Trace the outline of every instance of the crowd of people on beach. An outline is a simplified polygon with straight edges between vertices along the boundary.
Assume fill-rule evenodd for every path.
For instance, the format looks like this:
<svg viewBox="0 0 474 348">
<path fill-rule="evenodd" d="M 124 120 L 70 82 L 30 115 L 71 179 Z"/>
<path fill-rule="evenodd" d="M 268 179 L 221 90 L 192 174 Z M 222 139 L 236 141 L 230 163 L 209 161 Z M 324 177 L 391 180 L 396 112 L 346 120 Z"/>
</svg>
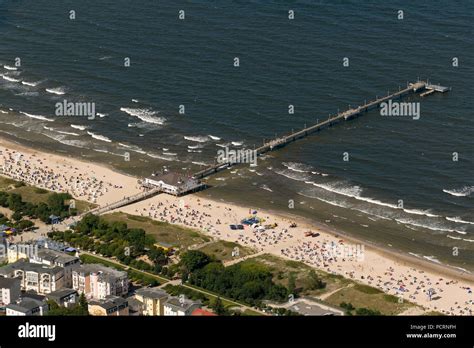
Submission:
<svg viewBox="0 0 474 348">
<path fill-rule="evenodd" d="M 258 254 L 263 252 L 280 255 L 288 259 L 303 262 L 332 274 L 339 274 L 351 279 L 362 282 L 407 301 L 428 303 L 429 309 L 452 315 L 472 315 L 473 299 L 472 288 L 455 280 L 448 280 L 430 275 L 422 270 L 404 267 L 400 269 L 389 266 L 382 272 L 375 270 L 375 265 L 356 259 L 361 255 L 346 254 L 334 251 L 343 248 L 346 242 L 327 234 L 305 232 L 293 222 L 268 216 L 262 218 L 258 228 L 242 223 L 250 217 L 243 211 L 222 203 L 196 199 L 188 200 L 160 195 L 160 199 L 129 207 L 129 212 L 156 220 L 181 225 L 200 230 L 216 239 L 222 239 L 235 242 L 243 246 L 254 249 Z M 56 192 L 68 192 L 76 198 L 94 202 L 109 192 L 118 192 L 126 196 L 127 191 L 122 185 L 114 184 L 104 176 L 99 178 L 93 170 L 86 171 L 69 164 L 61 162 L 51 165 L 45 158 L 4 148 L 0 153 L 1 172 L 13 179 Z M 437 300 L 446 298 L 452 290 L 464 295 L 457 297 L 464 300 L 454 301 L 448 305 L 440 306 Z M 240 226 L 236 229 L 231 227 Z"/>
<path fill-rule="evenodd" d="M 247 225 L 241 230 L 231 230 L 228 224 L 240 224 L 244 216 L 239 216 L 232 208 L 221 205 L 202 204 L 198 198 L 198 205 L 191 206 L 179 201 L 165 199 L 159 202 L 151 203 L 139 209 L 135 209 L 135 213 L 165 222 L 176 223 L 201 230 L 217 238 L 229 240 L 236 242 L 243 246 L 252 248 L 259 253 L 263 252 L 278 253 L 285 258 L 306 263 L 332 274 L 341 274 L 348 278 L 368 284 L 385 292 L 396 296 L 402 301 L 418 302 L 423 296 L 426 300 L 430 296 L 431 310 L 438 311 L 444 314 L 461 315 L 470 315 L 472 306 L 472 300 L 468 300 L 463 303 L 455 302 L 449 310 L 440 308 L 436 304 L 436 300 L 445 295 L 445 291 L 441 285 L 458 286 L 457 281 L 447 281 L 442 278 L 434 279 L 430 277 L 423 271 L 412 268 L 406 273 L 399 272 L 392 267 L 388 267 L 383 275 L 377 274 L 373 266 L 363 262 L 363 249 L 348 249 L 348 245 L 344 240 L 331 238 L 320 235 L 305 237 L 301 230 L 297 231 L 289 221 L 284 225 L 263 230 L 259 230 Z M 211 208 L 219 209 L 221 219 L 215 217 L 212 213 Z M 266 223 L 270 223 L 270 217 L 265 217 Z M 472 290 L 465 287 L 466 294 Z"/>
<path fill-rule="evenodd" d="M 107 181 L 106 178 L 97 178 L 93 172 L 86 174 L 80 172 L 79 168 L 64 164 L 53 167 L 47 166 L 45 158 L 40 158 L 34 154 L 27 154 L 12 150 L 6 149 L 0 152 L 0 160 L 1 172 L 12 179 L 55 192 L 69 192 L 73 197 L 91 202 L 96 204 L 98 198 L 104 195 L 112 189 L 123 189 L 122 185 L 117 185 Z M 72 172 L 72 174 L 65 174 Z"/>
<path fill-rule="evenodd" d="M 363 262 L 358 262 L 356 255 L 342 255 L 338 252 L 334 252 L 335 242 L 324 238 L 315 242 L 311 241 L 307 241 L 297 240 L 298 244 L 289 246 L 280 250 L 282 256 L 314 266 L 327 272 L 333 274 L 342 274 L 346 277 L 355 280 L 361 281 L 369 285 L 377 288 L 388 294 L 396 295 L 402 303 L 405 300 L 416 303 L 423 297 L 432 303 L 432 310 L 440 312 L 447 315 L 472 315 L 472 310 L 474 303 L 473 299 L 467 300 L 462 303 L 455 302 L 448 310 L 440 308 L 436 305 L 436 300 L 445 295 L 445 291 L 441 285 L 452 286 L 456 286 L 467 294 L 472 295 L 472 289 L 469 287 L 458 285 L 458 281 L 452 280 L 445 280 L 442 278 L 435 279 L 426 275 L 426 272 L 411 267 L 407 273 L 402 273 L 390 266 L 385 271 L 383 276 L 379 275 L 375 275 L 374 268 Z M 351 262 L 351 271 L 344 270 L 341 264 Z M 341 246 L 343 241 L 338 241 Z"/>
</svg>

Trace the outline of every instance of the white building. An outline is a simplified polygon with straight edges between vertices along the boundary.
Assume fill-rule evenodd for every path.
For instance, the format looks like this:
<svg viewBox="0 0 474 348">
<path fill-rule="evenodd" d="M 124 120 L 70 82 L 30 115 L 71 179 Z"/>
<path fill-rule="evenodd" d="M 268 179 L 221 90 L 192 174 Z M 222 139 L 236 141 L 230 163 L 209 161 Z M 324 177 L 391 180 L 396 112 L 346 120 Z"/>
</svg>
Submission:
<svg viewBox="0 0 474 348">
<path fill-rule="evenodd" d="M 200 302 L 190 301 L 192 300 L 181 298 L 173 297 L 164 303 L 164 316 L 190 316 L 194 310 L 200 308 L 201 306 Z"/>
<path fill-rule="evenodd" d="M 64 272 L 63 268 L 55 266 L 51 267 L 45 265 L 30 263 L 22 259 L 16 262 L 0 268 L 0 276 L 8 278 L 19 278 L 21 281 L 21 289 L 25 291 L 32 290 L 39 294 L 46 294 L 62 288 L 64 287 Z"/>
<path fill-rule="evenodd" d="M 183 194 L 200 190 L 204 186 L 199 180 L 176 173 L 172 172 L 165 172 L 167 173 L 154 174 L 150 177 L 144 180 L 144 186 L 150 188 L 154 188 L 159 187 L 163 192 L 177 196 L 183 195 Z"/>
<path fill-rule="evenodd" d="M 115 269 L 98 264 L 84 264 L 86 265 L 81 265 L 72 271 L 72 288 L 80 293 L 84 293 L 87 298 L 96 299 L 104 299 L 110 295 L 120 296 L 128 294 L 128 277 L 127 272 L 115 270 Z"/>
<path fill-rule="evenodd" d="M 0 277 L 0 305 L 5 306 L 9 304 L 18 300 L 21 294 L 21 280 L 18 278 L 6 278 Z"/>
<path fill-rule="evenodd" d="M 39 249 L 36 255 L 30 258 L 30 263 L 35 263 L 42 264 L 50 266 L 57 266 L 63 268 L 64 272 L 64 286 L 69 288 L 72 287 L 72 272 L 74 268 L 79 266 L 80 262 L 79 258 L 65 253 L 50 249 Z"/>
</svg>

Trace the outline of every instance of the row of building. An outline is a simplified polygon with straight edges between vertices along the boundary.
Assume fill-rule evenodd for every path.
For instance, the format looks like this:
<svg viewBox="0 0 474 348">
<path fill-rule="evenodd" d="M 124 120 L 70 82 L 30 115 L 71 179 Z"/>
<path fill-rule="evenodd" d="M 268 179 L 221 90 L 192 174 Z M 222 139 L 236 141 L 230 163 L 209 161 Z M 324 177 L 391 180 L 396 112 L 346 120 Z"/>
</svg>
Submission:
<svg viewBox="0 0 474 348">
<path fill-rule="evenodd" d="M 20 315 L 44 315 L 48 310 L 47 300 L 52 300 L 60 306 L 68 307 L 78 304 L 80 294 L 84 294 L 88 303 L 88 310 L 91 315 L 111 316 L 124 315 L 130 315 L 129 300 L 133 302 L 134 308 L 133 312 L 139 315 L 172 316 L 197 315 L 212 315 L 212 313 L 202 310 L 199 302 L 192 301 L 183 297 L 171 297 L 163 290 L 156 288 L 139 288 L 133 296 L 129 296 L 129 282 L 127 272 L 118 270 L 99 264 L 81 264 L 78 256 L 51 249 L 42 248 L 31 254 L 13 248 L 8 253 L 8 264 L 0 268 L 0 308 L 4 309 L 7 316 Z"/>
</svg>

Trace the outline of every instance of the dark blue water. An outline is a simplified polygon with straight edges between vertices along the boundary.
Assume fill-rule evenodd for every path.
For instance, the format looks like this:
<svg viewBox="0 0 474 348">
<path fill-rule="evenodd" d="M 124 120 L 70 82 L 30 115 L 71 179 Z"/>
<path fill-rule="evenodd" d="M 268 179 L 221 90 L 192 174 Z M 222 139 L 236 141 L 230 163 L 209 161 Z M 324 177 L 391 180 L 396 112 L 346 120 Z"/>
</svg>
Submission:
<svg viewBox="0 0 474 348">
<path fill-rule="evenodd" d="M 108 156 L 117 166 L 124 165 L 122 155 L 129 151 L 138 171 L 143 174 L 166 165 L 190 172 L 213 162 L 220 145 L 252 148 L 267 139 L 321 120 L 336 112 L 396 89 L 421 77 L 453 88 L 448 94 L 435 94 L 425 98 L 411 97 L 408 101 L 421 102 L 421 117 L 417 121 L 407 117 L 382 117 L 377 110 L 366 114 L 362 118 L 339 125 L 271 154 L 254 169 L 242 168 L 211 180 L 215 193 L 243 201 L 251 199 L 260 204 L 286 210 L 289 199 L 297 200 L 297 209 L 290 212 L 324 220 L 329 225 L 423 256 L 431 256 L 467 269 L 474 260 L 474 158 L 472 109 L 473 47 L 472 2 L 394 1 L 385 2 L 333 1 L 123 1 L 0 1 L 0 64 L 13 67 L 17 57 L 21 58 L 21 68 L 10 70 L 0 67 L 0 110 L 0 123 L 4 134 L 84 156 Z M 94 102 L 98 112 L 105 116 L 90 120 L 83 117 L 56 117 L 54 104 L 64 100 Z M 295 10 L 295 20 L 288 20 L 288 9 Z M 76 20 L 69 20 L 69 10 L 76 10 Z M 178 20 L 178 10 L 185 10 L 185 20 Z M 404 10 L 404 20 L 397 20 L 397 10 Z M 295 106 L 295 115 L 287 114 L 290 103 Z M 453 246 L 463 251 L 460 255 L 452 256 Z M 459 67 L 452 67 L 452 57 L 458 57 Z M 344 151 L 350 155 L 348 163 L 342 160 Z M 131 59 L 131 67 L 123 66 L 126 57 Z M 240 67 L 234 67 L 234 57 L 240 58 Z M 349 67 L 343 67 L 343 57 L 349 58 Z M 185 106 L 185 115 L 179 113 L 180 105 Z M 453 152 L 459 155 L 459 161 L 453 161 Z M 239 193 L 246 191 L 245 200 Z"/>
</svg>

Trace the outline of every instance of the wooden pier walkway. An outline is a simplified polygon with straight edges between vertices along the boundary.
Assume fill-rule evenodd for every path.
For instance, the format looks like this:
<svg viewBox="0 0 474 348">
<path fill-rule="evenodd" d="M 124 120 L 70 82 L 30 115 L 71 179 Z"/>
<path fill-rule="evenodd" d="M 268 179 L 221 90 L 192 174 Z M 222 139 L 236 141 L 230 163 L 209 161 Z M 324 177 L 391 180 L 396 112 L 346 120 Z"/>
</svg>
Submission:
<svg viewBox="0 0 474 348">
<path fill-rule="evenodd" d="M 126 197 L 122 200 L 111 203 L 107 205 L 90 210 L 78 217 L 81 218 L 87 214 L 91 214 L 100 215 L 113 210 L 144 200 L 161 193 L 161 188 L 153 188 L 155 189 L 150 189 L 132 196 Z"/>
<path fill-rule="evenodd" d="M 255 149 L 257 156 L 284 146 L 294 141 L 305 137 L 326 127 L 329 127 L 341 121 L 350 119 L 358 116 L 362 113 L 377 107 L 382 103 L 392 99 L 401 98 L 407 95 L 426 89 L 428 84 L 424 81 L 418 81 L 414 83 L 408 83 L 407 87 L 398 91 L 365 103 L 364 105 L 341 112 L 331 117 L 331 116 L 326 120 L 287 135 L 272 140 Z M 198 172 L 193 175 L 194 178 L 200 179 L 225 169 L 235 164 L 231 162 L 225 162 L 223 163 L 218 163 Z M 439 88 L 443 86 L 435 86 Z"/>
</svg>

